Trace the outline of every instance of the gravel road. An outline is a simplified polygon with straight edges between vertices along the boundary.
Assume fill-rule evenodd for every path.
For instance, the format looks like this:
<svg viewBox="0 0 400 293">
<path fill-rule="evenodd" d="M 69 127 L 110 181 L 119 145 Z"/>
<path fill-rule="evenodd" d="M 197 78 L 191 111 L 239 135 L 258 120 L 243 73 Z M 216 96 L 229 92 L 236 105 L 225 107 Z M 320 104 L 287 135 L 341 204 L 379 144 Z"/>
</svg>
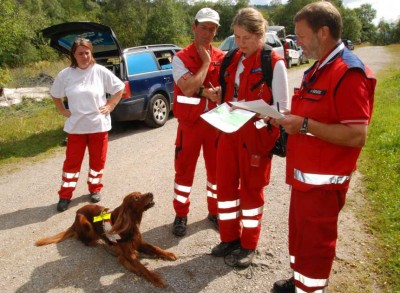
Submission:
<svg viewBox="0 0 400 293">
<path fill-rule="evenodd" d="M 168 289 L 158 289 L 143 279 L 125 270 L 112 255 L 108 254 L 101 246 L 86 247 L 76 240 L 68 240 L 57 245 L 34 247 L 34 241 L 44 236 L 56 234 L 72 224 L 76 210 L 89 202 L 86 186 L 86 175 L 82 172 L 70 209 L 63 213 L 56 212 L 57 192 L 60 182 L 61 168 L 64 157 L 64 149 L 60 149 L 54 156 L 42 161 L 19 167 L 16 171 L 0 177 L 0 219 L 2 223 L 0 241 L 0 292 L 228 292 L 270 292 L 273 282 L 290 274 L 287 247 L 287 217 L 289 202 L 289 188 L 284 182 L 284 159 L 274 157 L 271 183 L 266 189 L 266 200 L 262 231 L 257 255 L 252 268 L 240 271 L 225 265 L 223 259 L 210 256 L 210 250 L 219 240 L 219 236 L 206 218 L 205 173 L 203 160 L 199 159 L 191 199 L 192 203 L 188 223 L 188 234 L 180 239 L 171 234 L 171 224 L 174 218 L 172 203 L 174 170 L 173 165 L 174 143 L 177 121 L 172 117 L 163 128 L 149 129 L 142 123 L 128 123 L 111 132 L 108 159 L 103 180 L 104 185 L 102 205 L 112 208 L 118 206 L 125 195 L 133 191 L 154 192 L 156 205 L 145 213 L 141 229 L 146 240 L 178 254 L 180 258 L 174 263 L 143 257 L 142 262 L 163 276 L 169 285 Z M 330 292 L 350 292 L 346 284 L 350 282 L 357 283 L 359 272 L 364 270 L 366 255 L 373 248 L 365 227 L 354 215 L 354 210 L 363 203 L 362 188 L 359 183 L 361 174 L 357 174 L 352 186 L 348 202 L 341 216 L 338 255 L 332 274 Z M 390 63 L 390 56 L 384 47 L 362 47 L 353 51 L 376 72 Z M 289 88 L 299 85 L 304 68 L 293 68 L 289 72 Z M 379 292 L 373 285 L 364 290 L 372 292 Z M 88 170 L 86 157 L 81 171 Z M 363 272 L 373 278 L 372 272 Z"/>
</svg>

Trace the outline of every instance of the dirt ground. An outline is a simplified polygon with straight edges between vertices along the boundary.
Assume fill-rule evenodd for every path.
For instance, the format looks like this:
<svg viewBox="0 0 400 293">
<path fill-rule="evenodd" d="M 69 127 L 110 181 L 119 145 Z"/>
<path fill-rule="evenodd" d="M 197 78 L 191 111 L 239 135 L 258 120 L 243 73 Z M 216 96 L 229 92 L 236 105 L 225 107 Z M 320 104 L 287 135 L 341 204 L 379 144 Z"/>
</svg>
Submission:
<svg viewBox="0 0 400 293">
<path fill-rule="evenodd" d="M 199 160 L 192 192 L 187 235 L 180 239 L 171 234 L 171 224 L 174 218 L 172 203 L 173 189 L 173 161 L 175 132 L 177 126 L 176 119 L 171 118 L 163 128 L 149 129 L 141 123 L 132 123 L 121 125 L 111 133 L 107 164 L 103 180 L 104 185 L 102 205 L 112 208 L 118 206 L 125 195 L 133 191 L 154 192 L 156 206 L 145 213 L 141 229 L 146 240 L 178 254 L 180 258 L 174 263 L 143 257 L 142 261 L 146 266 L 162 275 L 169 285 L 167 289 L 159 289 L 121 267 L 114 258 L 101 247 L 86 247 L 74 240 L 68 240 L 60 244 L 43 247 L 34 247 L 34 241 L 44 236 L 52 235 L 67 228 L 72 224 L 76 210 L 89 202 L 86 185 L 87 157 L 84 162 L 79 182 L 69 209 L 63 213 L 56 213 L 57 192 L 61 178 L 61 169 L 64 156 L 63 149 L 45 160 L 21 166 L 11 172 L 0 176 L 0 231 L 0 292 L 7 292 L 223 292 L 269 292 L 276 280 L 290 276 L 287 242 L 287 219 L 290 190 L 284 183 L 285 159 L 274 158 L 270 185 L 265 190 L 266 202 L 258 253 L 253 265 L 248 269 L 240 271 L 227 266 L 223 259 L 210 256 L 210 249 L 219 242 L 219 236 L 206 218 L 207 214 L 205 202 L 205 176 L 203 159 Z M 369 267 L 369 260 L 374 257 L 374 240 L 368 232 L 368 221 L 355 215 L 366 204 L 363 193 L 362 175 L 356 172 L 352 182 L 346 205 L 340 217 L 337 257 L 333 268 L 328 292 L 380 292 L 378 278 Z M 353 51 L 376 72 L 391 62 L 391 58 L 384 47 L 363 47 Z M 289 71 L 289 83 L 291 88 L 299 84 L 304 68 L 294 68 Z"/>
</svg>

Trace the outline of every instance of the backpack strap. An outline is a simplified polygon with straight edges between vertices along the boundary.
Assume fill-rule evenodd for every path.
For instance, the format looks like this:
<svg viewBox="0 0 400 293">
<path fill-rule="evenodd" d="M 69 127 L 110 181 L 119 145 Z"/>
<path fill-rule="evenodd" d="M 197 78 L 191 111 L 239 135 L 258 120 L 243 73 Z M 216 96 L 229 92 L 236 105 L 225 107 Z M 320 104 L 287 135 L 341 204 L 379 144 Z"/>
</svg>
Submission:
<svg viewBox="0 0 400 293">
<path fill-rule="evenodd" d="M 257 88 L 265 81 L 269 88 L 272 88 L 272 80 L 273 74 L 271 57 L 272 47 L 266 44 L 264 44 L 264 46 L 262 50 L 261 51 L 261 65 L 263 78 L 258 82 L 254 85 L 252 86 L 251 91 L 255 90 Z"/>
<path fill-rule="evenodd" d="M 264 82 L 265 82 L 271 90 L 272 86 L 272 79 L 273 75 L 272 62 L 271 57 L 272 47 L 264 43 L 264 47 L 261 51 L 261 65 L 263 78 L 258 82 L 252 86 L 251 91 L 255 90 L 257 88 Z M 220 71 L 219 80 L 221 88 L 221 103 L 223 103 L 225 95 L 226 89 L 225 75 L 227 67 L 229 66 L 233 57 L 239 49 L 237 48 L 229 51 L 224 57 L 221 64 Z"/>
<path fill-rule="evenodd" d="M 221 103 L 225 102 L 224 101 L 225 96 L 226 88 L 225 76 L 226 70 L 229 65 L 230 64 L 233 57 L 236 53 L 238 50 L 238 48 L 236 48 L 229 51 L 228 52 L 224 57 L 222 61 L 220 69 L 219 80 L 221 88 Z"/>
</svg>

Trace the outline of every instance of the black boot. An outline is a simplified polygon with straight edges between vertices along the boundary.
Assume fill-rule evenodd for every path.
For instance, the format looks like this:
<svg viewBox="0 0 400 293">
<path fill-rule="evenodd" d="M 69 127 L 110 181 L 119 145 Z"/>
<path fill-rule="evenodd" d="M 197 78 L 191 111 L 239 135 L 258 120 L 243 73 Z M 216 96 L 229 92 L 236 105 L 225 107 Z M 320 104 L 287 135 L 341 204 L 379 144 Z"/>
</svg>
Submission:
<svg viewBox="0 0 400 293">
<path fill-rule="evenodd" d="M 186 234 L 187 222 L 187 217 L 180 217 L 176 216 L 173 224 L 173 228 L 172 233 L 177 236 L 183 236 Z"/>
<path fill-rule="evenodd" d="M 240 247 L 240 241 L 239 239 L 234 241 L 228 242 L 221 242 L 212 249 L 211 253 L 212 255 L 217 257 L 221 257 L 225 256 L 229 254 Z"/>
<path fill-rule="evenodd" d="M 235 266 L 241 268 L 246 268 L 250 266 L 255 255 L 255 250 L 251 250 L 240 247 L 240 248 L 234 251 L 233 251 L 231 255 L 235 258 Z"/>
<path fill-rule="evenodd" d="M 282 280 L 280 280 L 274 283 L 273 290 L 274 293 L 295 293 L 295 284 L 294 277 L 291 278 Z"/>
<path fill-rule="evenodd" d="M 68 200 L 66 199 L 60 198 L 58 203 L 57 206 L 57 211 L 62 212 L 68 209 L 68 206 L 71 201 L 72 200 Z"/>
</svg>

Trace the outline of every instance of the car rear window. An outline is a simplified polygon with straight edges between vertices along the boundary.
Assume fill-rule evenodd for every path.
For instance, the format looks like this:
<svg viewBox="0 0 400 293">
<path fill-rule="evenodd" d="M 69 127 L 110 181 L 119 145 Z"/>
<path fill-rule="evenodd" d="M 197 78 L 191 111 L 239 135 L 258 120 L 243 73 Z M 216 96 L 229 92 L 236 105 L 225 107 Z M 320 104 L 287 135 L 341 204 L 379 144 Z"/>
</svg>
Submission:
<svg viewBox="0 0 400 293">
<path fill-rule="evenodd" d="M 158 67 L 156 63 L 152 53 L 148 52 L 141 52 L 143 53 L 139 53 L 127 55 L 126 59 L 127 63 L 128 71 L 128 75 L 138 74 L 147 72 L 156 71 L 158 70 Z"/>
<path fill-rule="evenodd" d="M 87 32 L 82 34 L 70 34 L 65 36 L 58 39 L 59 46 L 63 47 L 69 51 L 71 48 L 75 39 L 79 37 L 79 38 L 83 38 L 88 39 L 92 43 L 93 47 L 94 54 L 116 50 L 117 46 L 113 40 L 110 35 L 99 32 Z"/>
</svg>

